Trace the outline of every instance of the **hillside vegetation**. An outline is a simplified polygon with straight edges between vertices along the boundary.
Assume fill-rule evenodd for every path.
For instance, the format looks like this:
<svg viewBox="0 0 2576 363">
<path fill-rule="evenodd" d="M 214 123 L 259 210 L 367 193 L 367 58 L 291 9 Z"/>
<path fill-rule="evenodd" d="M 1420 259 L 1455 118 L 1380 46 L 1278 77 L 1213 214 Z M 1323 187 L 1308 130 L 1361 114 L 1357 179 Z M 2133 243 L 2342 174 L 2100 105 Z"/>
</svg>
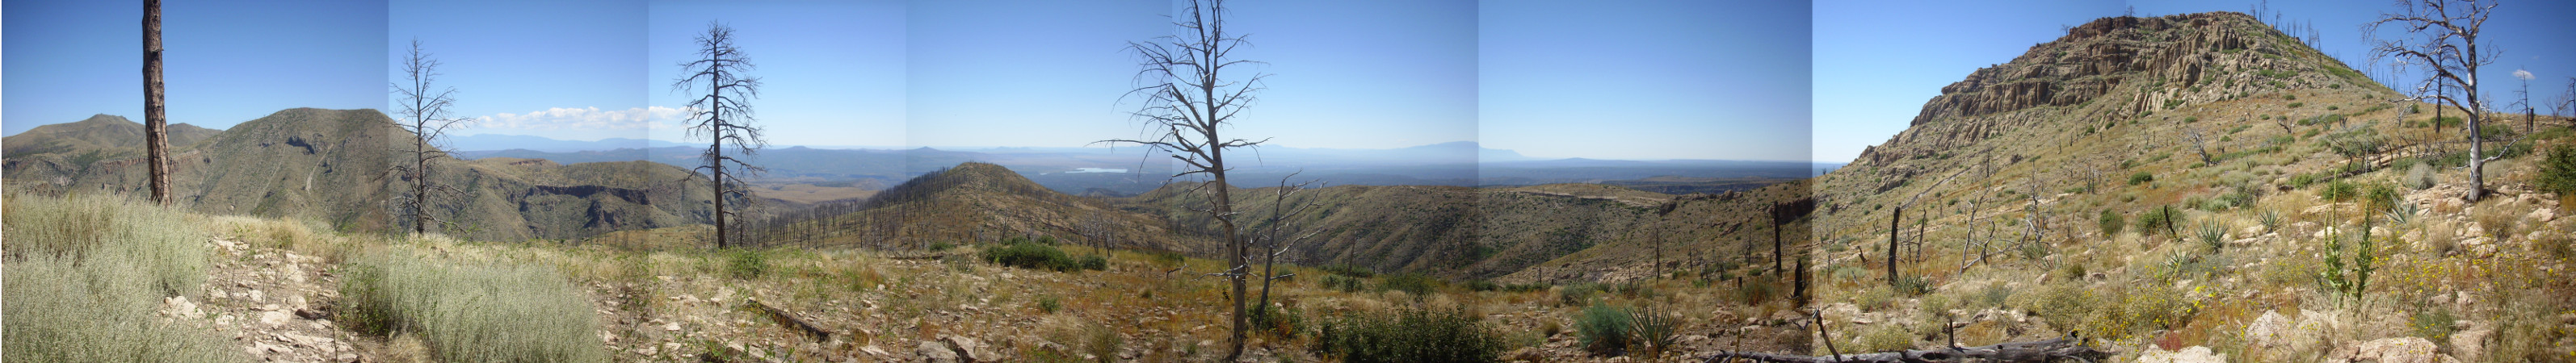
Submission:
<svg viewBox="0 0 2576 363">
<path fill-rule="evenodd" d="M 2489 150 L 2506 150 L 2507 158 L 2488 165 L 2488 183 L 2500 196 L 2465 204 L 2465 139 L 2454 121 L 2432 119 L 2433 105 L 2391 102 L 2397 94 L 2243 13 L 2206 13 L 2147 18 L 2113 17 L 2088 23 L 2007 63 L 1977 71 L 1930 101 L 1909 129 L 1845 167 L 1818 179 L 1819 309 L 1844 352 L 1968 345 L 2079 335 L 2125 360 L 2214 354 L 2250 361 L 2329 359 L 2457 359 L 2461 361 L 2556 361 L 2576 355 L 2576 285 L 2564 278 L 2572 265 L 2568 192 L 2536 189 L 2534 181 L 2575 170 L 2543 168 L 2535 146 L 2572 144 L 2565 119 L 2544 120 L 2533 128 L 2495 126 Z"/>
<path fill-rule="evenodd" d="M 345 231 L 394 230 L 393 208 L 383 202 L 392 196 L 387 168 L 398 157 L 395 146 L 413 139 L 390 126 L 384 114 L 373 110 L 332 110 L 303 108 L 284 110 L 219 132 L 173 125 L 173 187 L 180 204 L 201 212 L 316 220 Z M 433 209 L 444 224 L 431 229 L 458 236 L 488 240 L 571 239 L 611 231 L 705 223 L 708 208 L 693 202 L 708 200 L 706 191 L 680 187 L 693 176 L 681 168 L 645 162 L 619 162 L 560 165 L 545 161 L 490 159 L 470 161 L 441 160 L 432 181 L 464 189 L 461 195 Z M 5 175 L 11 189 L 54 195 L 79 192 L 134 193 L 147 188 L 140 146 L 141 126 L 116 116 L 99 116 L 83 122 L 45 126 L 9 138 Z"/>
</svg>

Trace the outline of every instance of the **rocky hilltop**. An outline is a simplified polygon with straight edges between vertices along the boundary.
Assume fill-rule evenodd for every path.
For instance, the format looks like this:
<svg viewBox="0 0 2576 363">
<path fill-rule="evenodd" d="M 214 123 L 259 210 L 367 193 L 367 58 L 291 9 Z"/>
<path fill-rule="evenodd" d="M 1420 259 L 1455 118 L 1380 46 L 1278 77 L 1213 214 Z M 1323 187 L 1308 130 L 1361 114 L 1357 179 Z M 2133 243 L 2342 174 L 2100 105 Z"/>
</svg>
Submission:
<svg viewBox="0 0 2576 363">
<path fill-rule="evenodd" d="M 2576 257 L 2576 218 L 2565 218 L 2576 198 L 2536 186 L 2542 175 L 2576 176 L 2576 172 L 2532 151 L 2576 142 L 2564 117 L 2488 127 L 2487 150 L 2504 154 L 2484 170 L 2495 197 L 2466 202 L 2468 141 L 2456 121 L 2435 120 L 2436 109 L 2455 119 L 2463 111 L 2395 100 L 2399 94 L 2246 14 L 2206 13 L 2146 18 L 2118 17 L 2094 20 L 2005 63 L 1974 71 L 1926 103 L 1907 129 L 1843 167 L 1815 179 L 1813 304 L 1845 353 L 2044 340 L 2077 334 L 2091 346 L 2116 353 L 2109 361 L 2301 361 L 2559 361 L 2576 348 L 2576 281 L 2528 276 L 2566 276 Z"/>
<path fill-rule="evenodd" d="M 1960 81 L 1942 88 L 1942 94 L 1928 101 L 1903 133 L 1869 149 L 1853 162 L 1854 167 L 1887 166 L 1897 161 L 1975 145 L 1980 141 L 2052 121 L 2088 121 L 2103 124 L 2134 119 L 2186 105 L 2241 99 L 2265 93 L 2296 89 L 2386 89 L 2381 85 L 2248 15 L 2229 11 L 2145 18 L 2135 17 L 2102 18 L 2070 29 L 2068 34 L 2054 41 L 2039 44 L 2005 64 L 1978 69 Z"/>
</svg>

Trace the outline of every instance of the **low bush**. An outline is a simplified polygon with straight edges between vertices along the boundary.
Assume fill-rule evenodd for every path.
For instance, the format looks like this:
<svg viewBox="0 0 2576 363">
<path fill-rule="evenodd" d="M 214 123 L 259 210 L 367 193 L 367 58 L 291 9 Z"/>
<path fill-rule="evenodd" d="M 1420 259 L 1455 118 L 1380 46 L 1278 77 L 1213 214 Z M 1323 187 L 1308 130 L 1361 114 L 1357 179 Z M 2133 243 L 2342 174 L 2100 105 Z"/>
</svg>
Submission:
<svg viewBox="0 0 2576 363">
<path fill-rule="evenodd" d="M 1098 255 L 1092 255 L 1081 258 L 1079 265 L 1081 269 L 1092 270 L 1106 270 L 1108 266 L 1108 261 L 1106 257 Z"/>
<path fill-rule="evenodd" d="M 1505 344 L 1498 334 L 1464 311 L 1407 308 L 1400 311 L 1346 315 L 1321 327 L 1317 338 L 1322 351 L 1351 363 L 1394 362 L 1497 362 Z"/>
<path fill-rule="evenodd" d="M 982 252 L 984 260 L 997 264 L 1022 268 L 1060 271 L 1074 271 L 1084 269 L 1084 264 L 1054 246 L 1022 240 L 1018 240 L 1005 245 L 987 249 Z M 1105 267 L 1105 259 L 1101 265 Z"/>
<path fill-rule="evenodd" d="M 1558 291 L 1559 303 L 1565 306 L 1579 306 L 1591 303 L 1594 296 L 1601 292 L 1614 289 L 1611 285 L 1596 283 L 1577 283 L 1560 286 Z"/>
<path fill-rule="evenodd" d="M 1338 275 L 1360 278 L 1370 278 L 1375 276 L 1374 272 L 1368 269 L 1354 265 L 1344 264 L 1332 264 L 1321 267 L 1327 272 Z"/>
<path fill-rule="evenodd" d="M 2540 174 L 2535 178 L 2534 183 L 2539 190 L 2563 195 L 2576 194 L 2576 146 L 2560 145 L 2551 148 L 2547 151 L 2540 167 Z"/>
<path fill-rule="evenodd" d="M 738 279 L 753 279 L 765 276 L 770 269 L 766 252 L 749 248 L 735 248 L 724 251 L 726 275 Z"/>
<path fill-rule="evenodd" d="M 2150 209 L 2143 213 L 2137 219 L 2136 227 L 2142 235 L 2152 235 L 2172 229 L 2178 217 L 2178 213 L 2169 207 L 2158 206 Z"/>
<path fill-rule="evenodd" d="M 2125 217 L 2109 209 L 2106 209 L 2101 211 L 2098 221 L 2099 228 L 2103 236 L 2107 238 L 2120 232 L 2127 223 Z"/>
<path fill-rule="evenodd" d="M 2127 185 L 2137 185 L 2151 182 L 2155 180 L 2154 176 L 2150 173 L 2142 171 L 2132 174 L 2127 180 Z"/>
<path fill-rule="evenodd" d="M 1338 275 L 1327 275 L 1321 280 L 1325 288 L 1345 292 L 1356 292 L 1363 289 L 1365 283 L 1362 279 Z"/>
<path fill-rule="evenodd" d="M 1634 331 L 1636 322 L 1631 311 L 1596 302 L 1590 306 L 1580 311 L 1576 321 L 1577 333 L 1583 347 L 1588 351 L 1596 355 L 1613 356 L 1624 354 L 1633 343 Z"/>
<path fill-rule="evenodd" d="M 337 320 L 363 332 L 386 337 L 398 332 L 425 338 L 435 358 L 451 362 L 600 362 L 609 358 L 596 335 L 596 318 L 581 289 L 550 268 L 540 266 L 435 262 L 399 249 L 360 259 L 351 264 L 341 287 L 343 301 Z"/>
<path fill-rule="evenodd" d="M 1386 277 L 1381 287 L 1388 290 L 1403 291 L 1417 297 L 1426 296 L 1435 291 L 1439 283 L 1437 279 L 1418 273 L 1401 273 Z"/>
<path fill-rule="evenodd" d="M 1249 308 L 1246 313 L 1248 324 L 1254 331 L 1268 332 L 1284 338 L 1292 338 L 1304 330 L 1307 324 L 1304 315 L 1294 308 L 1281 308 L 1265 305 L 1257 305 Z"/>
</svg>

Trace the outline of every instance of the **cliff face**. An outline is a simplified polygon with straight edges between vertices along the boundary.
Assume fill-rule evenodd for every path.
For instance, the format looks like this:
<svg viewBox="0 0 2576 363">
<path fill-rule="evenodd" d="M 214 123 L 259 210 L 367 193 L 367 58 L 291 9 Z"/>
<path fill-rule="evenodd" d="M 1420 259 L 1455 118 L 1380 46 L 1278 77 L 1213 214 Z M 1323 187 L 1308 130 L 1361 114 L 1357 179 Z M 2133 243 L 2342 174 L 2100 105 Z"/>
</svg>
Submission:
<svg viewBox="0 0 2576 363">
<path fill-rule="evenodd" d="M 2232 100 L 2273 91 L 2320 88 L 2385 89 L 2342 64 L 2241 13 L 2216 12 L 2147 18 L 2131 17 L 2102 18 L 2068 30 L 2068 34 L 2052 42 L 2037 44 L 2010 62 L 1974 71 L 1926 103 L 1905 132 L 1864 152 L 1853 166 L 1888 166 L 1899 160 L 1976 147 L 1979 141 L 2049 122 L 2115 123 L 2186 105 Z"/>
</svg>

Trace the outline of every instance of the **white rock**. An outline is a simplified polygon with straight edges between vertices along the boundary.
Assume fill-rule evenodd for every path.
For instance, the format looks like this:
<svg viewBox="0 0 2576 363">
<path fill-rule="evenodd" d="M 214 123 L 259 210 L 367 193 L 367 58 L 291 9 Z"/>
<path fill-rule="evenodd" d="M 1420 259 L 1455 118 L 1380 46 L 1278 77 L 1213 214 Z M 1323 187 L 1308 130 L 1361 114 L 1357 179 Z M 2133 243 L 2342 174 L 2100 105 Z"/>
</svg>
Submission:
<svg viewBox="0 0 2576 363">
<path fill-rule="evenodd" d="M 280 311 L 267 311 L 260 314 L 259 322 L 271 326 L 275 326 L 284 324 L 292 319 L 292 315 L 286 312 Z"/>
<path fill-rule="evenodd" d="M 2374 340 L 2337 350 L 2336 355 L 2355 361 L 2374 361 L 2384 363 L 2428 363 L 2437 362 L 2436 345 L 2429 340 L 2419 337 L 2403 337 Z"/>
<path fill-rule="evenodd" d="M 924 341 L 916 348 L 915 353 L 926 362 L 942 363 L 949 362 L 958 362 L 959 356 L 947 346 L 936 341 Z"/>
<path fill-rule="evenodd" d="M 2155 348 L 2150 348 L 2138 358 L 2137 363 L 2227 363 L 2227 356 L 2223 354 L 2214 354 L 2210 348 L 2203 346 L 2191 346 L 2178 351 L 2170 352 Z"/>
<path fill-rule="evenodd" d="M 677 331 L 681 330 L 681 325 L 677 322 L 668 322 L 663 328 L 667 331 Z"/>
<path fill-rule="evenodd" d="M 2289 318 L 2275 311 L 2267 311 L 2251 323 L 2247 325 L 2245 335 L 2249 342 L 2256 346 L 2267 347 L 2277 347 L 2285 343 L 2284 335 L 2293 323 Z"/>
</svg>

